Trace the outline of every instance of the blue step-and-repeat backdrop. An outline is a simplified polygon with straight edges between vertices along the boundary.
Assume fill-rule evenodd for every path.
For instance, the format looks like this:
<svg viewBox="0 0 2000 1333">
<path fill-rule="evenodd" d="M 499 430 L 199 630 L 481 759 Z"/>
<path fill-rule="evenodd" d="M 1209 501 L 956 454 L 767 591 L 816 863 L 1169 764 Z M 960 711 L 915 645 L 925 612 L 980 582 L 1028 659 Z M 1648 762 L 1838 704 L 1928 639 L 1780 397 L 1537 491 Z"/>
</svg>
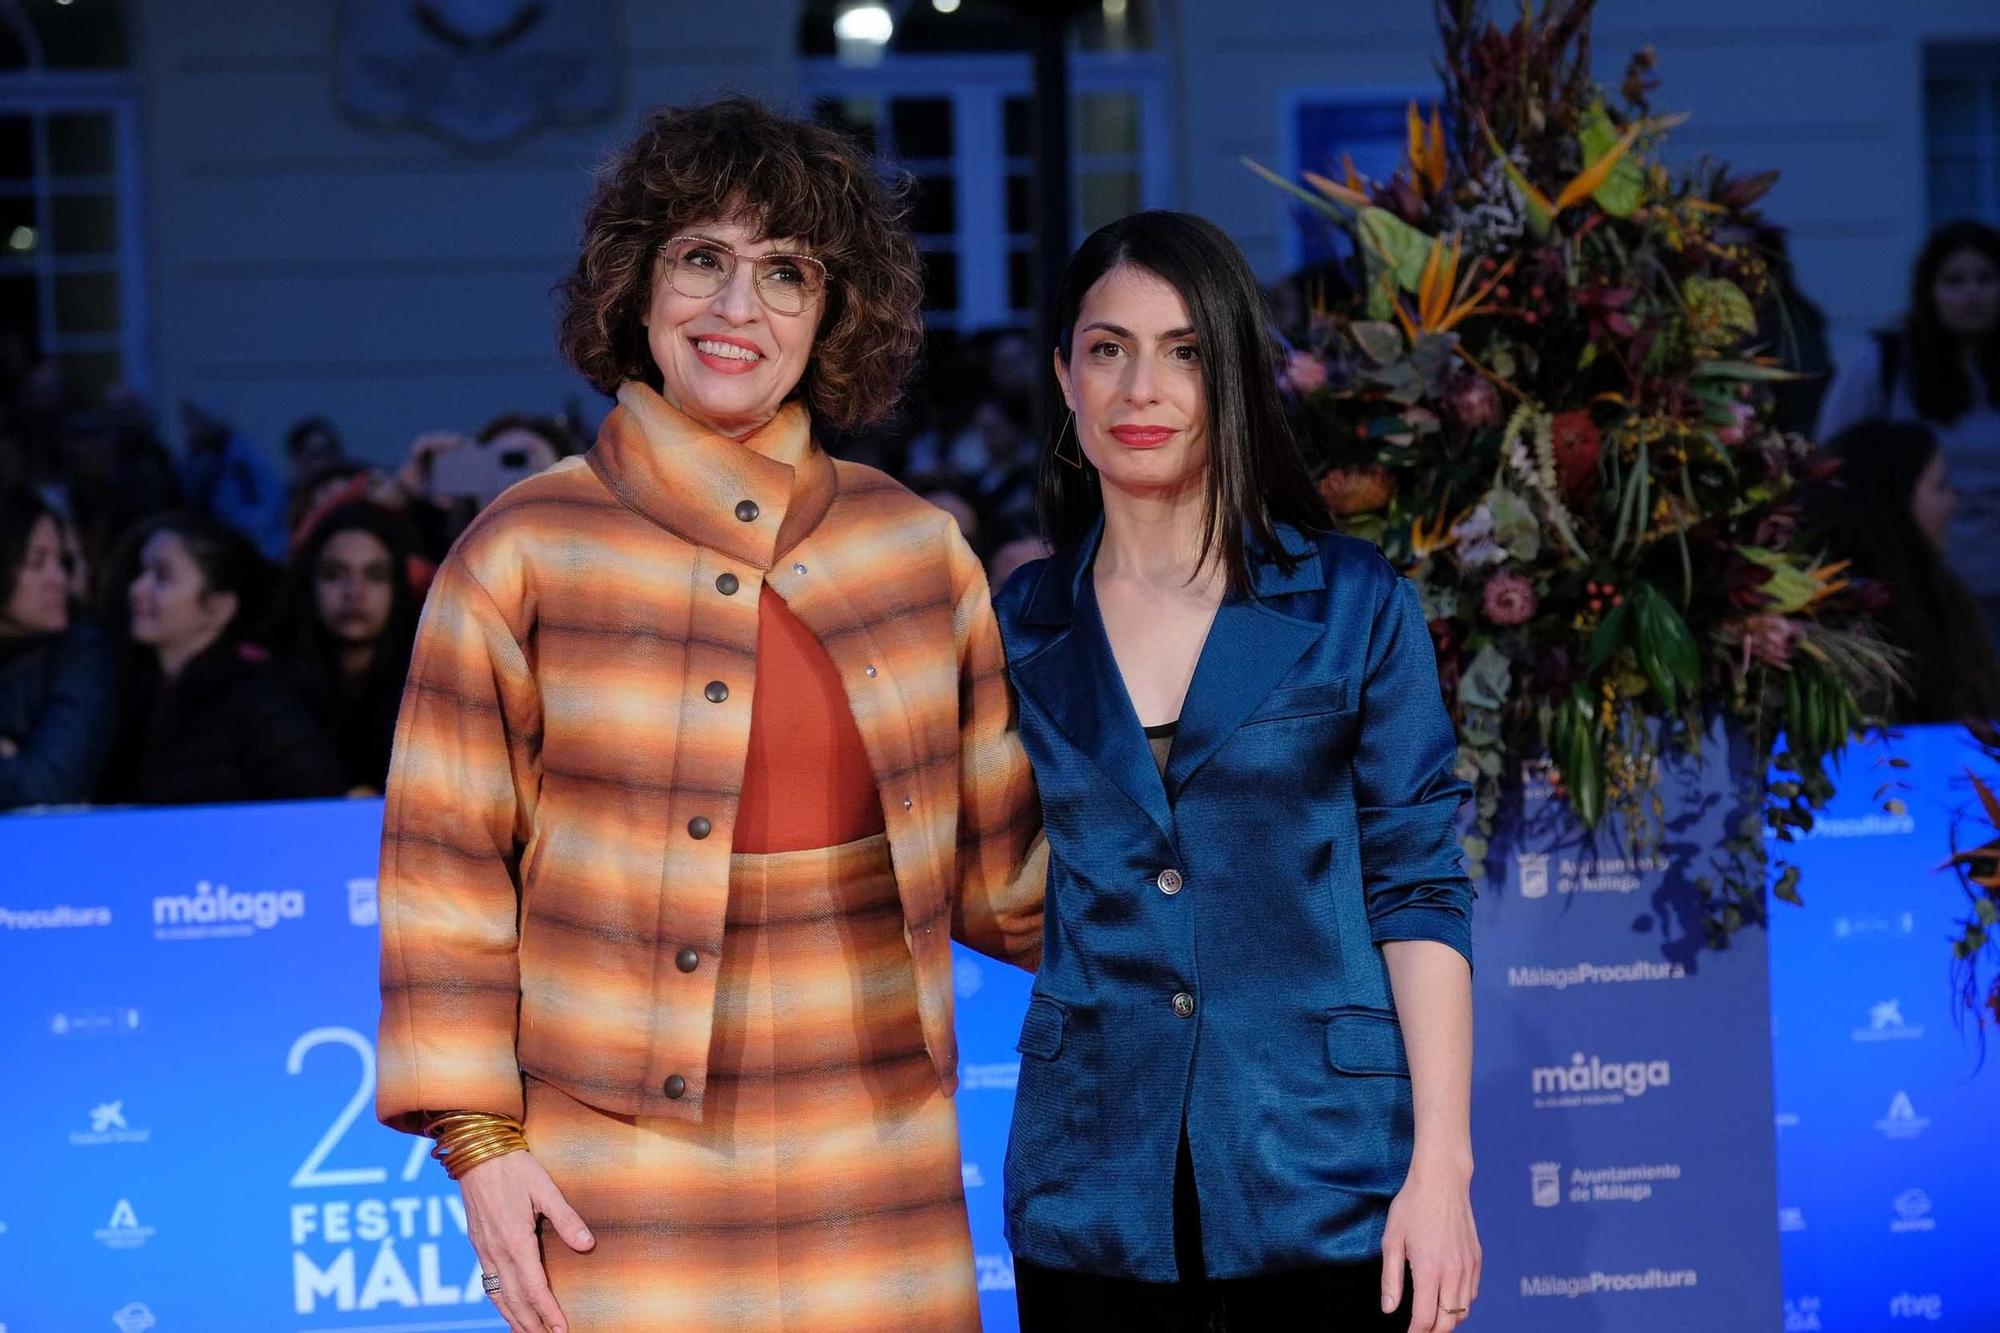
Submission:
<svg viewBox="0 0 2000 1333">
<path fill-rule="evenodd" d="M 1772 938 L 1751 932 L 1727 953 L 1702 952 L 1688 884 L 1736 808 L 1719 768 L 1680 781 L 1662 846 L 1643 855 L 1584 845 L 1531 774 L 1492 863 L 1504 877 L 1478 904 L 1475 1196 L 1488 1263 L 1474 1326 L 1518 1331 L 2000 1329 L 2000 1296 L 1974 1262 L 1999 1195 L 1994 1080 L 1953 1023 L 1945 930 L 1961 901 L 1941 862 L 1949 814 L 1967 802 L 1965 738 L 1938 730 L 1898 742 L 1909 768 L 1889 770 L 1874 751 L 1857 756 L 1837 814 L 1799 848 L 1810 907 L 1779 910 Z M 0 1333 L 83 1330 L 427 1333 L 504 1327 L 483 1298 L 456 1190 L 416 1142 L 373 1123 L 376 915 L 373 877 L 379 802 L 0 818 L 0 1029 L 6 1077 L 0 1109 Z M 1014 1328 L 1012 1269 L 1000 1231 L 1001 1172 L 1028 977 L 964 955 L 957 968 L 966 1182 L 987 1328 Z M 1904 781 L 1905 816 L 1882 816 L 1875 786 Z"/>
</svg>

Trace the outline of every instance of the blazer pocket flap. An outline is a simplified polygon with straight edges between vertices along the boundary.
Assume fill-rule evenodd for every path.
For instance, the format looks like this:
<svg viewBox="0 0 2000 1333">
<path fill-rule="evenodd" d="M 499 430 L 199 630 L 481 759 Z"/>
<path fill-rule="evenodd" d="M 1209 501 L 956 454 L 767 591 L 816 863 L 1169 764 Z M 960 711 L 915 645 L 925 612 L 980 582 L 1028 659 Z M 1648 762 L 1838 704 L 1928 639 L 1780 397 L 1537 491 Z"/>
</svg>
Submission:
<svg viewBox="0 0 2000 1333">
<path fill-rule="evenodd" d="M 1349 1009 L 1332 1012 L 1327 1022 L 1327 1049 L 1329 1062 L 1334 1069 L 1345 1074 L 1411 1076 L 1398 1019 L 1390 1012 L 1367 1009 Z"/>
<path fill-rule="evenodd" d="M 1339 713 L 1352 708 L 1348 679 L 1341 679 L 1279 689 L 1271 692 L 1246 720 L 1246 724 L 1305 716 Z"/>
<path fill-rule="evenodd" d="M 1031 1000 L 1025 1016 L 1016 1049 L 1019 1053 L 1042 1059 L 1053 1059 L 1061 1048 L 1065 1018 L 1063 1010 L 1054 1002 L 1037 996 Z"/>
</svg>

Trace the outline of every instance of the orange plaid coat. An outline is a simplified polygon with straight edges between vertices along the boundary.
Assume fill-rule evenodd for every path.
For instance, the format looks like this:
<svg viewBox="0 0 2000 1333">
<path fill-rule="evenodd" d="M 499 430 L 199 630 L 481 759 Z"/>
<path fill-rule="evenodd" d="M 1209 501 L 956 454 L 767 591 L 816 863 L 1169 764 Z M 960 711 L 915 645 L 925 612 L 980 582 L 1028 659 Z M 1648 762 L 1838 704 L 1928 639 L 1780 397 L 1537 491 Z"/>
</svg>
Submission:
<svg viewBox="0 0 2000 1333">
<path fill-rule="evenodd" d="M 819 639 L 839 671 L 881 795 L 926 1044 L 944 1091 L 956 1090 L 950 938 L 1031 969 L 1039 962 L 1043 874 L 1030 853 L 1041 814 L 1012 716 L 1002 649 L 983 572 L 951 519 L 876 470 L 831 459 L 811 442 L 805 411 L 794 403 L 745 444 L 703 430 L 642 385 L 625 386 L 593 449 L 511 489 L 477 519 L 442 566 L 428 598 L 399 722 L 387 795 L 379 881 L 382 949 L 377 1112 L 388 1125 L 418 1133 L 427 1112 L 462 1109 L 521 1115 L 524 1071 L 610 1113 L 700 1120 L 728 887 L 732 829 L 748 745 L 760 587 L 767 580 Z"/>
</svg>

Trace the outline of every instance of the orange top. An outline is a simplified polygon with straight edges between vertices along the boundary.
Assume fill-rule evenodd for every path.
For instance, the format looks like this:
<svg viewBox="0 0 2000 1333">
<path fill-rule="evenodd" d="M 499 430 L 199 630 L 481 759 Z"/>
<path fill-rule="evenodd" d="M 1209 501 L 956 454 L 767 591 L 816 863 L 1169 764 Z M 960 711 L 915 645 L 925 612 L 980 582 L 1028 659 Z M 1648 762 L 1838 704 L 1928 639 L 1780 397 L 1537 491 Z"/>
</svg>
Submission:
<svg viewBox="0 0 2000 1333">
<path fill-rule="evenodd" d="M 767 583 L 759 600 L 754 693 L 746 764 L 731 848 L 735 853 L 770 853 L 830 847 L 884 832 L 885 823 L 872 770 L 835 666 L 824 648 Z"/>
</svg>

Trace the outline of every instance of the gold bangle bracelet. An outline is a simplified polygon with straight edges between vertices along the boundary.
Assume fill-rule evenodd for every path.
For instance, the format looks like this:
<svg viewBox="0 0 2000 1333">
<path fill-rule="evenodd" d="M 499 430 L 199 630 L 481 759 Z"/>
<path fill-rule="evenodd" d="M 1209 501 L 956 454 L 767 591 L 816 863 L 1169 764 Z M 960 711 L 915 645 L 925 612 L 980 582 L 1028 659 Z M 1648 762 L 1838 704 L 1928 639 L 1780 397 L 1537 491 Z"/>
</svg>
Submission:
<svg viewBox="0 0 2000 1333">
<path fill-rule="evenodd" d="M 434 1114 L 423 1129 L 425 1134 L 434 1138 L 444 1137 L 464 1129 L 507 1125 L 519 1129 L 519 1122 L 511 1117 L 494 1113 L 460 1111 Z"/>
<path fill-rule="evenodd" d="M 449 1177 L 456 1180 L 477 1165 L 502 1155 L 528 1148 L 519 1121 L 511 1117 L 492 1113 L 460 1111 L 436 1114 L 426 1125 L 426 1132 L 436 1140 L 430 1155 L 444 1166 Z"/>
<path fill-rule="evenodd" d="M 448 1167 L 454 1162 L 482 1152 L 488 1148 L 498 1144 L 515 1145 L 525 1144 L 524 1136 L 511 1131 L 502 1131 L 454 1142 L 434 1149 L 432 1155 Z"/>
<path fill-rule="evenodd" d="M 448 1157 L 483 1146 L 492 1142 L 511 1142 L 524 1140 L 524 1136 L 520 1130 L 511 1126 L 497 1126 L 490 1129 L 471 1130 L 438 1140 L 432 1154 L 442 1160 Z"/>
<path fill-rule="evenodd" d="M 489 1160 L 527 1149 L 525 1141 L 503 1142 L 495 1143 L 477 1152 L 450 1154 L 443 1163 L 449 1177 L 454 1180 L 461 1179 L 467 1172 Z"/>
</svg>

